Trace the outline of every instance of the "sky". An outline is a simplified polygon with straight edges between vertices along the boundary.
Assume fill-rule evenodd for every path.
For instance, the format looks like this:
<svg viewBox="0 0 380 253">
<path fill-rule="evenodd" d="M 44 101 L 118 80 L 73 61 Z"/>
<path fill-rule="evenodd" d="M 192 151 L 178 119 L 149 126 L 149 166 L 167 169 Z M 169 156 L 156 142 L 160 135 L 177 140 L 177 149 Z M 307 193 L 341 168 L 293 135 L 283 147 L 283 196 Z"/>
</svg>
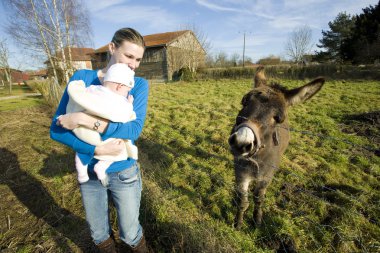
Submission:
<svg viewBox="0 0 380 253">
<path fill-rule="evenodd" d="M 312 41 L 313 47 L 311 51 L 319 50 L 316 45 L 322 37 L 322 30 L 329 30 L 328 22 L 332 22 L 341 11 L 353 15 L 362 13 L 362 9 L 370 5 L 375 6 L 379 0 L 244 0 L 112 0 L 82 0 L 87 7 L 89 11 L 93 34 L 92 44 L 95 49 L 106 45 L 111 39 L 115 31 L 124 27 L 131 27 L 137 30 L 143 35 L 175 31 L 191 26 L 194 27 L 206 36 L 211 45 L 210 53 L 215 55 L 222 52 L 230 56 L 237 53 L 242 57 L 245 35 L 245 58 L 249 57 L 255 62 L 259 59 L 273 55 L 286 58 L 285 44 L 292 32 L 296 29 L 305 25 L 312 29 Z M 38 62 L 26 61 L 22 60 L 25 56 L 20 48 L 15 47 L 15 43 L 4 33 L 4 29 L 0 25 L 0 40 L 6 38 L 12 52 L 10 59 L 11 65 L 20 69 L 29 69 L 38 68 Z M 0 22 L 2 23 L 5 15 L 0 15 Z M 1 5 L 0 13 L 4 12 Z"/>
</svg>

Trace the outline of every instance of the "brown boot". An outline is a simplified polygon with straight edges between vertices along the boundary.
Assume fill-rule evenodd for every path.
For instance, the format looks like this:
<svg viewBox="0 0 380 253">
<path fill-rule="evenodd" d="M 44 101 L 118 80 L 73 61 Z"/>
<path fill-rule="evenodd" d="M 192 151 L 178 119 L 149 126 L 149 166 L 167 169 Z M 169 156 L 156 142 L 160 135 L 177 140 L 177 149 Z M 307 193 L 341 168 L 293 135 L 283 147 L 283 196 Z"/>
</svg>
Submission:
<svg viewBox="0 0 380 253">
<path fill-rule="evenodd" d="M 136 246 L 132 248 L 132 252 L 141 253 L 152 253 L 152 252 L 147 245 L 145 238 L 145 236 L 143 235 L 140 241 Z"/>
<path fill-rule="evenodd" d="M 140 241 L 135 247 L 130 247 L 132 246 L 125 244 L 123 241 L 119 252 L 122 253 L 134 252 L 137 253 L 153 253 L 153 251 L 147 245 L 145 238 L 145 236 L 143 235 Z"/>
<path fill-rule="evenodd" d="M 97 245 L 99 253 L 116 253 L 116 250 L 114 241 L 112 237 L 109 237 L 108 239 L 98 245 Z"/>
</svg>

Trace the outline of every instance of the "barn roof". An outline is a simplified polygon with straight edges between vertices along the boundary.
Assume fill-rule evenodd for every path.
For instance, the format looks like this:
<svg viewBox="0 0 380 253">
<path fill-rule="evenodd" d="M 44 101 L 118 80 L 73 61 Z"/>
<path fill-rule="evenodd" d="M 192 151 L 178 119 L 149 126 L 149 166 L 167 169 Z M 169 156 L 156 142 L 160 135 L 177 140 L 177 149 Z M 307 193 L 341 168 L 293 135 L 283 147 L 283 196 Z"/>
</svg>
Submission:
<svg viewBox="0 0 380 253">
<path fill-rule="evenodd" d="M 40 69 L 40 70 L 29 72 L 28 73 L 29 76 L 46 76 L 48 73 L 47 69 Z"/>
<path fill-rule="evenodd" d="M 71 52 L 72 60 L 75 61 L 91 61 L 91 53 L 95 52 L 94 51 L 94 49 L 90 48 L 81 48 L 71 47 Z M 64 50 L 66 58 L 67 60 L 68 58 L 68 50 L 67 46 Z M 61 57 L 61 53 L 59 53 L 58 52 L 57 57 Z"/>
<path fill-rule="evenodd" d="M 166 46 L 180 36 L 191 30 L 182 30 L 180 31 L 168 32 L 164 33 L 160 33 L 148 35 L 143 36 L 145 43 L 145 44 L 147 48 L 151 47 L 162 46 Z M 103 53 L 108 51 L 108 44 L 104 46 L 99 48 L 94 51 L 95 54 L 99 53 Z"/>
</svg>

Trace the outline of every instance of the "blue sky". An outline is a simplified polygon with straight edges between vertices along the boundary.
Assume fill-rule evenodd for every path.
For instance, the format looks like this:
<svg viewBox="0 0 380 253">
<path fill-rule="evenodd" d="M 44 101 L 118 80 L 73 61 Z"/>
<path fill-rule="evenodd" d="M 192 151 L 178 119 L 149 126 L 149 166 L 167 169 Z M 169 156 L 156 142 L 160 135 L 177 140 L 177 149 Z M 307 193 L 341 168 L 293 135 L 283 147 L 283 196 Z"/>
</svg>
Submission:
<svg viewBox="0 0 380 253">
<path fill-rule="evenodd" d="M 193 25 L 205 34 L 211 43 L 211 53 L 215 54 L 223 51 L 229 55 L 237 53 L 241 56 L 243 51 L 243 34 L 246 33 L 246 40 L 245 55 L 254 61 L 270 55 L 286 57 L 284 46 L 289 35 L 295 28 L 306 25 L 312 29 L 314 46 L 322 36 L 321 31 L 329 29 L 328 22 L 333 21 L 339 12 L 345 12 L 352 15 L 361 13 L 363 8 L 377 4 L 379 0 L 241 0 L 142 0 L 138 1 L 128 0 L 83 0 L 89 9 L 93 30 L 93 48 L 98 48 L 108 43 L 117 29 L 124 27 L 133 27 L 143 35 L 179 30 L 185 25 Z M 36 67 L 29 63 L 22 63 L 20 50 L 11 46 L 12 56 L 11 63 L 23 69 Z M 1 40 L 6 36 L 3 31 L 0 31 Z M 9 44 L 14 44 L 8 38 Z M 1 22 L 4 17 L 0 17 Z"/>
</svg>

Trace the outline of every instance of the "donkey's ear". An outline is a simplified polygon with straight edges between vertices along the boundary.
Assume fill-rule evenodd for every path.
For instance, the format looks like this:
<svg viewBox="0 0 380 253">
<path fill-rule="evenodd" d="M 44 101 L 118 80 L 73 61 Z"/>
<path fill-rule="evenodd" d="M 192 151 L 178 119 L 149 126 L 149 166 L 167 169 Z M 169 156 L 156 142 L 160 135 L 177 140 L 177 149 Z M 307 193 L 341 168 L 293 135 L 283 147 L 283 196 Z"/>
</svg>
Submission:
<svg viewBox="0 0 380 253">
<path fill-rule="evenodd" d="M 256 73 L 254 77 L 253 89 L 263 85 L 266 85 L 266 78 L 264 68 L 265 67 L 261 66 L 257 68 Z"/>
<path fill-rule="evenodd" d="M 297 88 L 287 91 L 284 93 L 287 103 L 288 106 L 290 106 L 298 104 L 303 102 L 309 99 L 315 95 L 322 87 L 325 81 L 324 77 L 320 77 L 301 87 Z"/>
</svg>

